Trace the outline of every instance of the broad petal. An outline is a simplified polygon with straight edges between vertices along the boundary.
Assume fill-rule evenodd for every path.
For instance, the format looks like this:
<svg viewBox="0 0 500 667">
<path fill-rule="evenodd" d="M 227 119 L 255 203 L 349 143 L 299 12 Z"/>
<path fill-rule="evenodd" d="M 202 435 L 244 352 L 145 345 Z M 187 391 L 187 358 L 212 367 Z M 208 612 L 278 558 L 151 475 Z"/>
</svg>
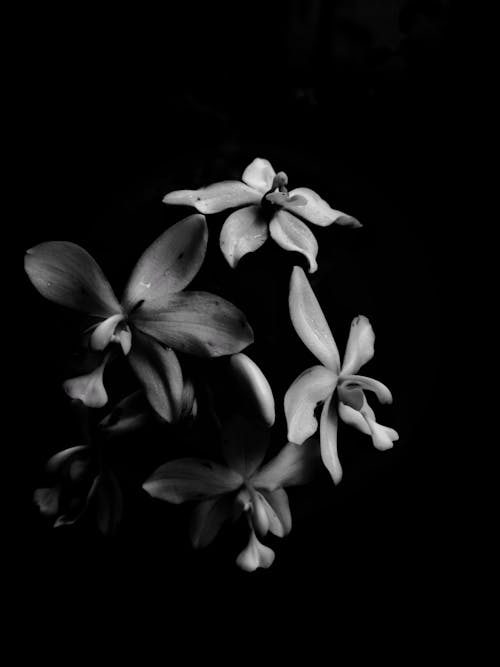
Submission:
<svg viewBox="0 0 500 667">
<path fill-rule="evenodd" d="M 254 571 L 260 567 L 265 568 L 269 568 L 274 561 L 275 555 L 273 550 L 259 542 L 254 531 L 252 531 L 250 537 L 247 547 L 240 553 L 236 560 L 236 564 L 245 571 L 250 572 Z"/>
<path fill-rule="evenodd" d="M 111 411 L 99 424 L 100 431 L 109 436 L 113 436 L 131 432 L 140 428 L 149 421 L 151 413 L 149 407 L 146 397 L 142 390 L 138 390 L 125 398 L 115 405 Z"/>
<path fill-rule="evenodd" d="M 354 374 L 374 356 L 374 347 L 375 335 L 369 321 L 365 316 L 359 315 L 352 321 L 341 372 L 344 375 L 350 375 Z"/>
<path fill-rule="evenodd" d="M 318 403 L 325 400 L 335 389 L 337 377 L 333 372 L 323 366 L 318 365 L 304 371 L 291 385 L 285 395 L 284 406 L 288 430 L 288 441 L 301 445 L 308 438 L 315 433 L 318 427 L 318 423 L 314 413 Z"/>
<path fill-rule="evenodd" d="M 324 464 L 330 473 L 335 484 L 340 483 L 342 476 L 342 470 L 338 455 L 337 446 L 337 438 L 338 418 L 337 416 L 336 403 L 330 396 L 325 402 L 322 411 L 320 425 L 320 444 L 321 456 Z"/>
<path fill-rule="evenodd" d="M 79 246 L 69 242 L 47 242 L 38 245 L 28 250 L 25 256 L 25 269 L 31 282 L 44 297 L 60 305 L 80 311 L 93 316 L 105 318 L 114 314 L 121 313 L 121 308 L 114 294 L 112 289 L 99 266 L 89 253 Z"/>
<path fill-rule="evenodd" d="M 205 292 L 188 291 L 173 295 L 166 306 L 161 303 L 148 304 L 148 308 L 140 308 L 134 316 L 134 323 L 141 331 L 150 335 L 166 345 L 178 351 L 205 357 L 214 357 L 239 352 L 253 342 L 253 332 L 244 315 L 239 309 L 221 297 Z"/>
<path fill-rule="evenodd" d="M 302 445 L 289 443 L 270 461 L 259 470 L 251 479 L 251 483 L 258 489 L 262 491 L 274 491 L 281 487 L 295 486 L 307 483 L 313 476 L 316 471 L 319 457 L 318 441 L 311 438 Z"/>
<path fill-rule="evenodd" d="M 170 294 L 180 291 L 190 283 L 199 270 L 205 256 L 208 236 L 208 232 L 205 217 L 196 213 L 175 224 L 164 232 L 143 254 L 138 261 L 126 286 L 123 297 L 124 309 L 132 309 L 143 300 L 147 303 L 156 299 L 162 299 L 166 302 Z"/>
<path fill-rule="evenodd" d="M 360 222 L 353 217 L 342 212 L 331 208 L 327 202 L 311 189 L 300 187 L 289 192 L 290 199 L 299 194 L 300 200 L 296 201 L 289 199 L 284 205 L 286 209 L 312 223 L 321 226 L 327 226 L 335 223 L 344 226 L 349 226 L 354 228 L 358 228 L 362 226 Z"/>
<path fill-rule="evenodd" d="M 262 491 L 261 494 L 265 501 L 265 505 L 269 520 L 269 528 L 270 532 L 278 537 L 283 537 L 291 531 L 292 525 L 292 520 L 287 492 L 283 488 L 279 488 L 271 492 Z"/>
<path fill-rule="evenodd" d="M 243 482 L 243 478 L 237 472 L 206 459 L 184 458 L 168 462 L 159 467 L 143 485 L 144 490 L 153 497 L 176 504 L 191 500 L 203 500 L 236 490 Z"/>
<path fill-rule="evenodd" d="M 229 418 L 222 426 L 222 448 L 224 460 L 231 469 L 237 472 L 246 479 L 250 478 L 261 464 L 269 447 L 269 430 L 256 422 L 241 415 L 237 414 Z"/>
<path fill-rule="evenodd" d="M 340 366 L 339 354 L 336 344 L 317 299 L 302 268 L 296 266 L 293 270 L 290 283 L 289 306 L 291 319 L 297 333 L 306 346 L 324 366 L 338 374 Z"/>
<path fill-rule="evenodd" d="M 380 403 L 392 403 L 392 395 L 389 389 L 382 383 L 374 379 L 365 376 L 355 375 L 341 375 L 342 385 L 354 385 L 360 387 L 361 389 L 374 392 Z"/>
<path fill-rule="evenodd" d="M 301 253 L 307 258 L 309 265 L 309 273 L 313 273 L 318 269 L 316 259 L 318 251 L 318 244 L 316 238 L 307 226 L 294 215 L 284 210 L 279 210 L 273 217 L 269 227 L 270 235 L 279 246 L 288 251 L 293 251 Z"/>
<path fill-rule="evenodd" d="M 70 398 L 80 400 L 86 406 L 90 408 L 101 408 L 107 403 L 108 399 L 107 393 L 103 381 L 103 372 L 109 356 L 107 354 L 102 363 L 90 373 L 65 380 L 63 383 L 63 388 L 65 392 Z"/>
<path fill-rule="evenodd" d="M 177 421 L 181 416 L 183 405 L 183 374 L 177 356 L 172 349 L 166 348 L 153 338 L 134 330 L 134 342 L 129 358 L 130 363 L 141 384 L 152 407 L 162 418 L 171 423 Z"/>
<path fill-rule="evenodd" d="M 261 207 L 257 205 L 252 205 L 243 208 L 232 213 L 226 220 L 222 228 L 220 235 L 220 247 L 222 252 L 228 263 L 232 268 L 236 267 L 240 259 L 249 252 L 253 252 L 262 246 L 267 239 L 269 234 L 268 225 L 267 221 L 263 218 Z"/>
<path fill-rule="evenodd" d="M 253 188 L 239 181 L 224 181 L 195 190 L 180 190 L 169 193 L 164 197 L 163 202 L 169 204 L 192 206 L 196 208 L 201 214 L 211 214 L 220 212 L 230 208 L 234 208 L 259 203 L 262 197 L 261 193 Z"/>
<path fill-rule="evenodd" d="M 272 390 L 266 378 L 261 370 L 253 360 L 243 353 L 239 353 L 231 356 L 230 365 L 233 377 L 238 385 L 243 401 L 245 405 L 250 405 L 257 418 L 261 420 L 266 426 L 270 427 L 274 424 L 275 418 L 275 404 Z"/>
<path fill-rule="evenodd" d="M 242 180 L 251 187 L 263 194 L 267 192 L 271 189 L 276 173 L 270 162 L 268 160 L 260 158 L 256 158 L 247 166 L 242 176 Z"/>
<path fill-rule="evenodd" d="M 191 516 L 190 525 L 190 538 L 192 545 L 195 549 L 206 547 L 213 541 L 219 532 L 224 522 L 231 518 L 234 499 L 227 496 L 221 496 L 202 501 L 195 507 Z"/>
</svg>

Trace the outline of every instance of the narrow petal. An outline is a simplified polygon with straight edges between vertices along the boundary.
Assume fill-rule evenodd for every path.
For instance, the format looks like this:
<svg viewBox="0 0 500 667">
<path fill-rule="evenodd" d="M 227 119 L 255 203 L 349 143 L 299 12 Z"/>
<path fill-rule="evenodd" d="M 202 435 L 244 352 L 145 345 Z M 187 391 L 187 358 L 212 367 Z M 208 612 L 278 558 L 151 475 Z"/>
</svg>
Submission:
<svg viewBox="0 0 500 667">
<path fill-rule="evenodd" d="M 365 316 L 359 315 L 352 321 L 341 372 L 343 376 L 355 374 L 358 370 L 372 358 L 374 354 L 374 347 L 375 335 L 369 321 Z"/>
<path fill-rule="evenodd" d="M 393 447 L 393 442 L 399 439 L 398 433 L 394 429 L 379 424 L 374 420 L 367 416 L 366 420 L 371 433 L 373 445 L 377 449 L 383 451 Z"/>
<path fill-rule="evenodd" d="M 221 496 L 202 501 L 195 507 L 191 516 L 190 527 L 190 539 L 192 544 L 195 549 L 207 547 L 214 540 L 218 533 L 224 522 L 231 518 L 232 514 L 233 498 L 226 496 Z"/>
<path fill-rule="evenodd" d="M 338 418 L 337 416 L 336 403 L 330 396 L 325 403 L 322 410 L 320 425 L 320 442 L 321 456 L 324 464 L 330 473 L 335 484 L 340 483 L 342 476 L 342 468 L 338 457 L 337 444 L 337 438 Z"/>
<path fill-rule="evenodd" d="M 284 210 L 279 210 L 273 217 L 269 227 L 270 235 L 279 246 L 288 251 L 293 251 L 301 253 L 307 258 L 309 265 L 309 273 L 313 273 L 318 269 L 316 259 L 318 251 L 318 244 L 316 238 L 307 226 L 294 215 Z"/>
<path fill-rule="evenodd" d="M 243 482 L 242 476 L 230 469 L 206 459 L 186 458 L 168 462 L 157 469 L 143 485 L 144 490 L 153 497 L 172 503 L 177 504 L 190 500 L 203 500 L 236 490 Z"/>
<path fill-rule="evenodd" d="M 304 371 L 292 384 L 285 395 L 284 406 L 288 430 L 288 440 L 299 445 L 316 432 L 318 423 L 314 413 L 318 403 L 325 400 L 335 389 L 337 377 L 333 372 L 323 366 L 318 365 Z"/>
<path fill-rule="evenodd" d="M 270 520 L 273 521 L 274 519 L 272 508 L 271 509 L 270 517 L 267 510 L 267 503 L 263 495 L 251 487 L 249 487 L 251 502 L 251 519 L 252 525 L 257 535 L 264 537 L 270 529 Z"/>
<path fill-rule="evenodd" d="M 270 532 L 278 537 L 283 537 L 291 531 L 292 525 L 292 520 L 287 492 L 283 488 L 279 488 L 271 492 L 262 491 L 262 496 L 267 504 L 265 505 L 269 520 L 269 528 Z"/>
<path fill-rule="evenodd" d="M 117 314 L 109 317 L 100 323 L 93 331 L 90 338 L 90 348 L 99 351 L 103 351 L 111 341 L 115 334 L 115 330 L 120 322 L 124 321 L 124 316 L 121 314 Z"/>
<path fill-rule="evenodd" d="M 222 424 L 222 450 L 224 459 L 228 466 L 246 479 L 250 478 L 261 464 L 269 447 L 270 434 L 268 429 L 255 421 L 241 415 L 235 414 Z"/>
<path fill-rule="evenodd" d="M 100 421 L 99 426 L 100 431 L 108 436 L 120 435 L 134 431 L 140 428 L 149 421 L 151 413 L 145 395 L 142 390 L 139 390 L 120 401 L 104 419 Z"/>
<path fill-rule="evenodd" d="M 289 199 L 284 205 L 286 209 L 312 223 L 321 226 L 327 226 L 335 223 L 344 226 L 348 226 L 358 228 L 362 226 L 360 222 L 353 217 L 342 212 L 331 208 L 328 203 L 324 200 L 316 193 L 308 188 L 297 188 L 289 192 L 290 199 L 297 195 L 301 198 L 297 201 Z"/>
<path fill-rule="evenodd" d="M 276 172 L 268 160 L 260 158 L 255 158 L 246 168 L 242 176 L 242 180 L 251 187 L 264 194 L 271 189 Z"/>
<path fill-rule="evenodd" d="M 121 308 L 114 294 L 112 289 L 99 266 L 89 253 L 79 246 L 69 242 L 47 242 L 36 246 L 27 251 L 25 258 L 25 269 L 32 283 L 42 296 L 60 305 L 80 311 L 93 316 L 105 318 L 113 314 L 121 313 Z"/>
<path fill-rule="evenodd" d="M 134 331 L 134 342 L 132 350 L 128 358 L 132 368 L 139 380 L 153 409 L 164 419 L 169 423 L 176 422 L 180 418 L 183 406 L 183 374 L 177 356 L 173 350 L 165 347 L 156 340 L 137 331 Z"/>
<path fill-rule="evenodd" d="M 273 563 L 275 556 L 274 551 L 268 547 L 260 543 L 256 536 L 254 531 L 252 531 L 250 537 L 247 547 L 240 553 L 236 560 L 236 564 L 245 571 L 250 572 L 254 571 L 260 567 L 265 568 L 269 568 Z"/>
<path fill-rule="evenodd" d="M 342 386 L 346 385 L 348 386 L 353 385 L 362 389 L 374 392 L 380 403 L 392 403 L 392 395 L 389 389 L 382 383 L 374 379 L 365 376 L 355 375 L 341 375 L 342 382 Z"/>
<path fill-rule="evenodd" d="M 335 342 L 317 299 L 304 272 L 300 267 L 296 266 L 293 270 L 290 283 L 289 306 L 291 319 L 297 333 L 306 346 L 322 364 L 337 374 L 340 368 L 339 353 Z"/>
<path fill-rule="evenodd" d="M 233 378 L 237 384 L 245 405 L 249 405 L 256 417 L 262 421 L 266 426 L 270 427 L 274 424 L 275 418 L 275 404 L 272 390 L 266 378 L 261 370 L 253 360 L 243 353 L 239 353 L 231 356 L 230 363 Z"/>
<path fill-rule="evenodd" d="M 169 193 L 164 197 L 163 202 L 167 204 L 171 204 L 193 206 L 202 214 L 211 214 L 220 212 L 230 208 L 234 208 L 251 204 L 259 203 L 262 196 L 260 192 L 239 181 L 225 181 L 195 190 L 182 190 Z"/>
<path fill-rule="evenodd" d="M 133 308 L 143 301 L 147 303 L 156 299 L 162 299 L 166 302 L 170 294 L 180 291 L 190 283 L 199 270 L 205 257 L 208 235 L 207 225 L 204 216 L 196 214 L 190 216 L 175 224 L 164 232 L 143 254 L 138 261 L 132 273 L 124 292 L 123 299 L 124 308 L 128 310 Z"/>
<path fill-rule="evenodd" d="M 188 291 L 172 295 L 166 308 L 162 303 L 152 303 L 146 308 L 140 308 L 134 316 L 134 323 L 141 331 L 154 337 L 166 345 L 178 351 L 205 357 L 212 357 L 237 353 L 253 342 L 253 333 L 243 313 L 232 304 L 221 297 L 204 292 Z"/>
<path fill-rule="evenodd" d="M 107 403 L 108 397 L 103 381 L 103 375 L 105 366 L 109 356 L 107 354 L 102 363 L 90 373 L 65 380 L 63 384 L 63 388 L 65 392 L 70 398 L 80 400 L 86 406 L 90 408 L 101 408 Z"/>
<path fill-rule="evenodd" d="M 243 208 L 232 213 L 226 220 L 221 230 L 220 237 L 220 248 L 229 265 L 234 269 L 242 257 L 248 253 L 253 252 L 262 246 L 267 239 L 269 233 L 267 221 L 263 217 L 261 208 L 257 205 L 252 205 Z"/>
<path fill-rule="evenodd" d="M 251 479 L 252 485 L 259 490 L 272 492 L 281 487 L 286 487 L 304 484 L 310 481 L 316 471 L 319 458 L 319 449 L 317 440 L 311 438 L 302 445 L 291 443 L 282 448 L 278 455 L 261 468 Z"/>
</svg>

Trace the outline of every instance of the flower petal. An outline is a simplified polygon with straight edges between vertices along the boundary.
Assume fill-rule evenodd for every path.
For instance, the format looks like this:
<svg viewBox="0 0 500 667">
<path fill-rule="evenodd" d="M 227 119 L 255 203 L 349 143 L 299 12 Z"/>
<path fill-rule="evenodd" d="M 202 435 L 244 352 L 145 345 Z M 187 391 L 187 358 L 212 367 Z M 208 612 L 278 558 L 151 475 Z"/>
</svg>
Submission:
<svg viewBox="0 0 500 667">
<path fill-rule="evenodd" d="M 84 452 L 87 454 L 89 450 L 88 446 L 84 445 L 76 446 L 58 452 L 49 459 L 45 465 L 45 470 L 50 474 L 54 474 L 61 470 L 62 466 L 71 462 L 72 459 L 80 455 Z"/>
<path fill-rule="evenodd" d="M 317 299 L 302 268 L 295 266 L 292 273 L 290 284 L 289 305 L 291 319 L 297 333 L 306 346 L 324 366 L 338 374 L 340 363 L 338 350 L 336 344 Z"/>
<path fill-rule="evenodd" d="M 233 498 L 226 496 L 221 496 L 202 501 L 195 507 L 191 516 L 190 525 L 190 538 L 193 548 L 197 549 L 206 547 L 214 540 L 218 533 L 224 522 L 231 518 L 232 514 Z"/>
<path fill-rule="evenodd" d="M 373 445 L 377 449 L 383 451 L 393 447 L 393 442 L 399 439 L 398 433 L 393 429 L 379 424 L 373 419 L 367 416 L 366 420 L 371 433 Z"/>
<path fill-rule="evenodd" d="M 105 418 L 100 421 L 99 426 L 100 431 L 108 436 L 113 436 L 131 432 L 143 426 L 150 419 L 150 410 L 145 395 L 141 389 L 126 397 L 113 407 L 111 411 Z"/>
<path fill-rule="evenodd" d="M 271 507 L 271 516 L 269 516 L 266 507 L 267 503 L 261 493 L 258 492 L 250 486 L 249 490 L 251 501 L 251 523 L 257 534 L 262 537 L 266 535 L 270 527 L 270 520 L 274 519 L 273 513 Z"/>
<path fill-rule="evenodd" d="M 318 423 L 314 414 L 316 406 L 319 402 L 324 401 L 335 389 L 337 377 L 332 371 L 322 366 L 317 365 L 304 371 L 291 385 L 285 394 L 284 403 L 285 414 L 287 422 L 289 441 L 300 445 L 308 438 L 315 433 L 318 427 Z"/>
<path fill-rule="evenodd" d="M 60 488 L 57 486 L 50 488 L 38 488 L 34 493 L 33 500 L 38 507 L 42 515 L 55 518 L 59 511 Z"/>
<path fill-rule="evenodd" d="M 226 220 L 221 230 L 220 237 L 220 248 L 229 265 L 234 269 L 242 257 L 248 253 L 253 252 L 262 246 L 267 239 L 269 234 L 268 225 L 262 214 L 260 206 L 256 205 L 252 205 L 243 208 L 232 213 Z"/>
<path fill-rule="evenodd" d="M 63 388 L 65 392 L 70 398 L 80 400 L 86 406 L 92 408 L 101 408 L 107 403 L 108 397 L 103 381 L 103 372 L 109 356 L 107 354 L 102 363 L 91 372 L 87 374 L 68 379 L 63 382 Z"/>
<path fill-rule="evenodd" d="M 374 347 L 375 335 L 368 318 L 360 314 L 352 321 L 348 340 L 341 371 L 342 376 L 354 374 L 374 356 Z"/>
<path fill-rule="evenodd" d="M 271 189 L 276 172 L 268 160 L 260 158 L 256 158 L 247 166 L 242 176 L 242 180 L 251 187 L 264 194 Z"/>
<path fill-rule="evenodd" d="M 246 479 L 252 476 L 262 462 L 268 449 L 270 437 L 269 430 L 253 420 L 249 419 L 242 415 L 235 414 L 222 424 L 222 451 L 224 459 L 229 468 L 237 472 Z"/>
<path fill-rule="evenodd" d="M 275 556 L 274 551 L 268 547 L 260 543 L 256 536 L 254 531 L 252 530 L 247 547 L 240 553 L 236 560 L 236 564 L 245 571 L 250 572 L 254 571 L 260 567 L 265 568 L 269 568 L 273 563 Z"/>
<path fill-rule="evenodd" d="M 161 299 L 166 302 L 170 294 L 180 291 L 190 283 L 199 270 L 205 256 L 208 236 L 208 232 L 205 217 L 196 213 L 175 224 L 164 232 L 143 254 L 138 261 L 125 288 L 123 299 L 124 308 L 128 310 L 135 307 L 139 302 L 143 301 L 147 303 L 156 299 Z"/>
<path fill-rule="evenodd" d="M 151 496 L 171 503 L 178 504 L 190 500 L 202 500 L 227 493 L 236 490 L 243 482 L 243 478 L 237 472 L 206 459 L 184 458 L 168 462 L 159 467 L 143 485 L 144 490 Z"/>
<path fill-rule="evenodd" d="M 278 537 L 283 537 L 291 531 L 292 525 L 292 520 L 287 492 L 283 488 L 279 488 L 271 492 L 261 492 L 261 496 L 264 500 L 266 510 L 268 514 L 269 524 L 269 531 Z"/>
<path fill-rule="evenodd" d="M 115 334 L 115 330 L 120 322 L 124 321 L 124 316 L 121 314 L 116 314 L 109 317 L 96 326 L 91 335 L 90 340 L 90 348 L 94 350 L 103 351 L 111 341 Z"/>
<path fill-rule="evenodd" d="M 169 423 L 178 421 L 181 415 L 183 404 L 183 374 L 177 356 L 172 349 L 166 348 L 153 338 L 134 330 L 134 343 L 129 358 L 131 366 L 138 378 L 146 394 L 148 401 L 156 412 Z"/>
<path fill-rule="evenodd" d="M 243 353 L 238 353 L 230 357 L 230 367 L 234 378 L 239 387 L 243 404 L 251 406 L 253 412 L 266 426 L 270 427 L 274 424 L 275 418 L 275 404 L 272 390 L 264 374 L 253 360 Z"/>
<path fill-rule="evenodd" d="M 320 443 L 321 457 L 324 464 L 330 473 L 335 484 L 340 483 L 342 476 L 342 468 L 338 457 L 337 444 L 337 436 L 338 420 L 336 406 L 336 402 L 330 396 L 325 402 L 322 411 L 320 425 Z"/>
<path fill-rule="evenodd" d="M 309 263 L 309 273 L 313 273 L 318 269 L 316 259 L 318 251 L 318 244 L 316 238 L 307 226 L 303 222 L 293 215 L 284 210 L 279 210 L 272 218 L 269 229 L 271 236 L 279 246 L 288 251 L 294 251 L 303 254 L 307 259 Z"/>
<path fill-rule="evenodd" d="M 93 494 L 92 503 L 95 507 L 97 524 L 100 532 L 104 535 L 109 536 L 115 534 L 122 517 L 123 511 L 123 497 L 122 492 L 115 475 L 109 469 L 99 475 L 97 479 L 97 486 Z"/>
<path fill-rule="evenodd" d="M 375 420 L 375 414 L 364 396 L 364 402 L 361 411 L 353 408 L 350 406 L 345 404 L 341 401 L 338 402 L 338 415 L 343 422 L 354 427 L 364 433 L 370 435 L 371 432 L 364 415 L 374 420 Z"/>
<path fill-rule="evenodd" d="M 335 223 L 344 226 L 348 226 L 358 228 L 362 226 L 360 222 L 353 217 L 342 212 L 331 208 L 328 203 L 312 190 L 308 188 L 300 187 L 289 192 L 290 199 L 283 205 L 286 209 L 312 223 L 321 226 L 327 226 Z M 297 202 L 292 199 L 296 194 L 301 198 Z"/>
<path fill-rule="evenodd" d="M 169 204 L 192 206 L 196 208 L 201 214 L 211 214 L 220 212 L 227 209 L 259 203 L 262 196 L 260 192 L 239 181 L 223 181 L 195 190 L 180 190 L 169 193 L 164 197 L 163 202 Z"/>
<path fill-rule="evenodd" d="M 262 491 L 274 491 L 279 488 L 300 485 L 308 482 L 316 471 L 319 454 L 319 450 L 317 440 L 311 438 L 302 445 L 289 443 L 271 460 L 259 470 L 251 479 L 252 485 Z"/>
<path fill-rule="evenodd" d="M 354 385 L 359 387 L 362 389 L 374 392 L 380 403 L 392 403 L 392 395 L 389 389 L 382 383 L 374 379 L 365 376 L 355 375 L 342 375 L 342 386 L 347 385 L 347 386 Z"/>
<path fill-rule="evenodd" d="M 79 246 L 69 242 L 47 242 L 38 245 L 28 250 L 25 257 L 25 269 L 32 283 L 42 296 L 58 304 L 98 317 L 107 317 L 113 314 L 121 313 L 121 308 L 114 294 L 112 289 L 99 266 L 89 253 Z"/>
<path fill-rule="evenodd" d="M 253 332 L 244 315 L 239 309 L 221 297 L 205 292 L 188 291 L 172 295 L 167 306 L 160 302 L 148 304 L 148 308 L 140 308 L 134 316 L 134 323 L 141 331 L 150 335 L 166 345 L 178 351 L 205 357 L 212 357 L 237 353 L 253 342 Z"/>
</svg>

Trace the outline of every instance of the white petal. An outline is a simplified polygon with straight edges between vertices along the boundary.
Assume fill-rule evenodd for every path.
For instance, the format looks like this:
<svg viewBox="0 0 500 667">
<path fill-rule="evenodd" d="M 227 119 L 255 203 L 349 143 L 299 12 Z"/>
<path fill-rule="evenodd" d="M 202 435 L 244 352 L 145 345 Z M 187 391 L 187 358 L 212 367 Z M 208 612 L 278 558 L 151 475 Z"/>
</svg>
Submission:
<svg viewBox="0 0 500 667">
<path fill-rule="evenodd" d="M 318 251 L 318 244 L 316 239 L 313 234 L 305 224 L 292 214 L 280 209 L 273 217 L 269 227 L 270 235 L 279 246 L 288 251 L 293 251 L 301 253 L 307 258 L 309 265 L 309 273 L 313 273 L 318 269 L 316 259 Z"/>
<path fill-rule="evenodd" d="M 247 547 L 240 553 L 236 560 L 236 564 L 245 571 L 251 572 L 260 567 L 265 568 L 269 568 L 273 563 L 275 556 L 273 550 L 259 542 L 253 530 L 252 532 Z"/>
<path fill-rule="evenodd" d="M 393 442 L 399 439 L 398 433 L 393 429 L 379 424 L 371 418 L 367 418 L 367 423 L 370 430 L 371 431 L 372 441 L 375 448 L 382 451 L 389 449 L 393 447 Z"/>
<path fill-rule="evenodd" d="M 234 269 L 241 258 L 249 252 L 253 252 L 262 246 L 267 239 L 269 234 L 268 225 L 267 221 L 263 218 L 260 206 L 252 205 L 243 208 L 231 214 L 226 220 L 222 228 L 220 235 L 220 248 L 230 266 Z"/>
<path fill-rule="evenodd" d="M 108 397 L 103 382 L 103 373 L 109 355 L 107 355 L 103 362 L 95 369 L 91 373 L 66 380 L 63 384 L 63 388 L 66 394 L 73 399 L 81 400 L 84 405 L 91 408 L 98 408 L 102 407 L 107 403 Z"/>
<path fill-rule="evenodd" d="M 370 435 L 371 433 L 365 418 L 363 416 L 360 411 L 356 410 L 340 401 L 338 402 L 338 415 L 343 422 L 354 427 L 363 433 Z M 363 411 L 374 419 L 375 417 L 373 411 L 365 400 Z"/>
<path fill-rule="evenodd" d="M 344 226 L 348 226 L 358 228 L 362 226 L 360 222 L 354 218 L 340 211 L 331 208 L 328 203 L 312 190 L 303 188 L 297 188 L 289 192 L 290 199 L 298 194 L 301 198 L 298 203 L 289 199 L 284 205 L 286 209 L 314 224 L 321 226 L 327 226 L 335 223 Z M 301 203 L 305 200 L 305 204 Z"/>
<path fill-rule="evenodd" d="M 374 347 L 375 335 L 368 319 L 364 315 L 359 315 L 352 321 L 341 372 L 344 375 L 356 374 L 360 367 L 367 363 L 374 356 Z"/>
<path fill-rule="evenodd" d="M 171 204 L 191 206 L 195 207 L 200 213 L 207 214 L 213 214 L 231 208 L 238 207 L 260 202 L 262 195 L 260 192 L 239 181 L 224 181 L 195 190 L 180 190 L 169 193 L 164 197 L 163 202 L 167 204 Z"/>
<path fill-rule="evenodd" d="M 116 314 L 109 317 L 96 326 L 90 338 L 90 349 L 101 351 L 105 349 L 112 339 L 115 333 L 116 326 L 124 319 L 124 316 L 120 314 Z"/>
<path fill-rule="evenodd" d="M 318 425 L 314 412 L 318 403 L 325 400 L 335 389 L 337 377 L 333 372 L 323 366 L 318 365 L 304 371 L 292 384 L 285 395 L 284 406 L 288 430 L 288 441 L 299 445 L 316 432 Z"/>
<path fill-rule="evenodd" d="M 243 353 L 238 353 L 231 356 L 230 361 L 230 367 L 235 380 L 240 389 L 244 403 L 251 405 L 255 414 L 266 426 L 270 427 L 274 424 L 275 418 L 275 404 L 273 394 L 268 381 L 261 370 L 253 360 Z"/>
<path fill-rule="evenodd" d="M 270 523 L 274 518 L 272 510 L 270 516 L 268 515 L 266 499 L 261 494 L 251 487 L 249 487 L 251 502 L 251 518 L 252 524 L 256 532 L 260 536 L 265 536 L 269 529 Z"/>
<path fill-rule="evenodd" d="M 247 184 L 253 188 L 264 194 L 270 190 L 273 184 L 273 181 L 276 174 L 271 164 L 267 159 L 257 158 L 247 166 L 242 176 L 242 180 Z"/>
<path fill-rule="evenodd" d="M 338 457 L 337 444 L 337 437 L 338 419 L 335 401 L 330 396 L 325 402 L 322 411 L 320 425 L 320 438 L 321 456 L 324 464 L 330 473 L 335 484 L 340 483 L 342 476 L 342 468 Z"/>
<path fill-rule="evenodd" d="M 355 375 L 341 375 L 342 386 L 347 385 L 353 385 L 358 386 L 362 389 L 374 392 L 380 403 L 392 403 L 392 395 L 389 389 L 382 383 L 374 379 L 365 376 Z"/>
<path fill-rule="evenodd" d="M 289 306 L 291 319 L 297 333 L 303 342 L 322 364 L 338 375 L 340 365 L 339 354 L 335 341 L 316 297 L 302 268 L 296 266 L 293 270 L 290 283 Z"/>
<path fill-rule="evenodd" d="M 289 443 L 284 446 L 276 456 L 257 471 L 250 481 L 255 487 L 262 491 L 276 492 L 279 488 L 304 484 L 310 481 L 317 469 L 319 454 L 318 440 L 312 438 L 300 445 Z"/>
<path fill-rule="evenodd" d="M 271 533 L 279 537 L 283 537 L 290 532 L 292 525 L 292 520 L 287 493 L 282 487 L 272 492 L 262 491 L 261 496 L 264 501 L 269 521 L 269 529 Z"/>
</svg>

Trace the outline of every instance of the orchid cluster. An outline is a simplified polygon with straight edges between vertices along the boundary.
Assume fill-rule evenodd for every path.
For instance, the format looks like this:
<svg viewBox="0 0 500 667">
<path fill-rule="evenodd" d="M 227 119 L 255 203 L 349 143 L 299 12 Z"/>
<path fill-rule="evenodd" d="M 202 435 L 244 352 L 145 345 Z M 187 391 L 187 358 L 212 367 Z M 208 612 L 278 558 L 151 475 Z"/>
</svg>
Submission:
<svg viewBox="0 0 500 667">
<path fill-rule="evenodd" d="M 288 298 L 291 327 L 320 364 L 302 371 L 286 392 L 280 405 L 286 418 L 287 434 L 275 433 L 276 402 L 270 384 L 247 348 L 256 343 L 251 325 L 240 308 L 217 294 L 187 289 L 200 270 L 207 252 L 208 230 L 206 216 L 230 210 L 221 230 L 219 244 L 226 261 L 235 271 L 242 257 L 259 249 L 270 236 L 284 250 L 304 255 L 309 273 L 317 271 L 318 242 L 306 222 L 324 227 L 333 224 L 361 228 L 357 219 L 334 209 L 311 189 L 300 187 L 289 191 L 287 174 L 275 171 L 269 161 L 257 157 L 243 172 L 242 181 L 225 181 L 194 190 L 178 190 L 165 195 L 165 204 L 193 207 L 198 211 L 171 226 L 140 255 L 119 300 L 99 265 L 83 248 L 70 242 L 44 242 L 27 251 L 24 267 L 32 284 L 45 299 L 80 313 L 81 341 L 87 357 L 81 369 L 62 383 L 70 404 L 86 422 L 81 440 L 54 454 L 46 465 L 48 484 L 36 490 L 34 500 L 55 527 L 69 525 L 90 517 L 104 535 L 118 530 L 123 510 L 123 493 L 109 453 L 109 439 L 139 432 L 151 419 L 170 437 L 184 438 L 185 456 L 166 460 L 141 481 L 143 490 L 153 498 L 173 504 L 188 503 L 192 506 L 190 538 L 194 548 L 206 548 L 227 525 L 242 521 L 248 529 L 248 542 L 235 561 L 245 572 L 268 567 L 274 562 L 275 552 L 262 541 L 268 533 L 281 538 L 291 532 L 292 516 L 286 488 L 312 482 L 323 464 L 336 485 L 343 479 L 337 446 L 338 419 L 370 436 L 377 450 L 388 450 L 399 437 L 396 431 L 378 423 L 364 392 L 372 392 L 382 404 L 393 401 L 389 389 L 380 382 L 357 373 L 374 355 L 374 332 L 366 315 L 353 319 L 342 363 L 330 328 L 304 271 L 298 264 L 292 269 Z M 202 391 L 191 373 L 202 360 L 227 356 L 228 383 L 241 397 L 241 409 L 233 414 L 218 415 L 207 391 Z M 132 395 L 124 397 L 109 411 L 106 370 L 110 362 L 129 363 L 137 388 Z M 200 412 L 210 415 L 217 434 L 216 448 L 200 457 L 192 441 L 204 437 L 194 429 Z M 94 429 L 87 427 L 98 416 Z M 281 443 L 276 451 L 270 441 Z"/>
</svg>

